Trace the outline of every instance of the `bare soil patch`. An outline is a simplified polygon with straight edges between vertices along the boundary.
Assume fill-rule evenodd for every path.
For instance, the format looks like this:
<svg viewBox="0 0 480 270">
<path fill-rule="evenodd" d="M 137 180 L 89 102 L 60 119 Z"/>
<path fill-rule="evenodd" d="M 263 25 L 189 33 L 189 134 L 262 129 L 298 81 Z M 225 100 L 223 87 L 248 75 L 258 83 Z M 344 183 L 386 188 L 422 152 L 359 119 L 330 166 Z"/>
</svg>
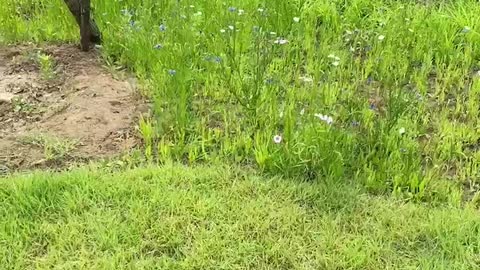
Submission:
<svg viewBox="0 0 480 270">
<path fill-rule="evenodd" d="M 77 47 L 68 45 L 37 48 L 32 46 L 0 47 L 0 172 L 41 167 L 61 167 L 75 161 L 110 157 L 136 146 L 138 142 L 134 128 L 138 118 L 146 107 L 137 93 L 133 81 L 123 74 L 122 79 L 116 78 L 103 67 L 96 52 L 81 52 Z"/>
</svg>

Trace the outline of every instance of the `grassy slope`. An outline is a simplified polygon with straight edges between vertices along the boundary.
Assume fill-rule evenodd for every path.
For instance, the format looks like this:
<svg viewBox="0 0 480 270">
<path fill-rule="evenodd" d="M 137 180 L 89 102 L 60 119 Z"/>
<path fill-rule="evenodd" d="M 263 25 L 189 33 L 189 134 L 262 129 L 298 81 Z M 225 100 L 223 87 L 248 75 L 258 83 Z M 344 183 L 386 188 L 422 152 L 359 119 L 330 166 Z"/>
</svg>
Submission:
<svg viewBox="0 0 480 270">
<path fill-rule="evenodd" d="M 60 269 L 150 269 L 155 266 L 164 269 L 434 269 L 473 269 L 480 265 L 478 254 L 480 250 L 480 217 L 474 209 L 442 206 L 434 207 L 419 204 L 403 203 L 382 197 L 367 196 L 355 187 L 262 178 L 254 174 L 228 168 L 166 166 L 161 168 L 146 168 L 111 174 L 97 170 L 81 169 L 63 174 L 37 173 L 26 176 L 16 176 L 0 181 L 0 264 L 3 269 L 49 269 L 53 267 Z"/>
</svg>

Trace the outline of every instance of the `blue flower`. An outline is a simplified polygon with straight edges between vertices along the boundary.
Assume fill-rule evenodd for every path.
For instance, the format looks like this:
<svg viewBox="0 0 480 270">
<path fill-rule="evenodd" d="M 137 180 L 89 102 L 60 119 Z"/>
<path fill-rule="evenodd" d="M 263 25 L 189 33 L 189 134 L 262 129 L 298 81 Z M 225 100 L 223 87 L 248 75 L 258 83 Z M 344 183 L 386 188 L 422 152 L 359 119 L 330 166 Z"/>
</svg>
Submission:
<svg viewBox="0 0 480 270">
<path fill-rule="evenodd" d="M 165 32 L 167 28 L 164 24 L 162 24 L 159 26 L 159 30 L 162 32 Z"/>
<path fill-rule="evenodd" d="M 228 10 L 231 12 L 236 12 L 237 8 L 233 7 L 229 7 Z"/>
<path fill-rule="evenodd" d="M 154 46 L 155 47 L 153 48 L 158 50 L 163 48 L 163 45 L 161 44 L 157 44 Z"/>
<path fill-rule="evenodd" d="M 221 57 L 217 56 L 216 55 L 213 59 L 214 62 L 217 63 L 221 63 L 222 60 Z"/>
<path fill-rule="evenodd" d="M 352 126 L 356 127 L 360 125 L 361 124 L 357 121 L 356 120 L 352 121 L 351 125 L 352 123 Z"/>
<path fill-rule="evenodd" d="M 169 69 L 168 71 L 169 75 L 173 76 L 177 74 L 176 70 L 172 69 Z"/>
</svg>

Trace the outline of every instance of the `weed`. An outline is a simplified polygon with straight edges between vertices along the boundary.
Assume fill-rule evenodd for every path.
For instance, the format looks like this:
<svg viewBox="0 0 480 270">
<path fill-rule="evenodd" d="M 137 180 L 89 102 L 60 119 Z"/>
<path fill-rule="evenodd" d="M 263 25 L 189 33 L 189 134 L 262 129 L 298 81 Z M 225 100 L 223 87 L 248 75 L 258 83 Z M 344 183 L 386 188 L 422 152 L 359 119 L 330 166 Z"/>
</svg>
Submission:
<svg viewBox="0 0 480 270">
<path fill-rule="evenodd" d="M 63 139 L 56 137 L 41 133 L 43 134 L 34 134 L 24 137 L 20 139 L 22 143 L 29 144 L 39 147 L 43 148 L 45 161 L 60 161 L 68 157 L 75 148 L 78 143 L 71 140 Z"/>
<path fill-rule="evenodd" d="M 55 77 L 54 64 L 55 66 L 54 61 L 50 55 L 42 53 L 38 53 L 37 57 L 40 68 L 40 72 L 41 76 L 44 80 L 51 80 Z"/>
</svg>

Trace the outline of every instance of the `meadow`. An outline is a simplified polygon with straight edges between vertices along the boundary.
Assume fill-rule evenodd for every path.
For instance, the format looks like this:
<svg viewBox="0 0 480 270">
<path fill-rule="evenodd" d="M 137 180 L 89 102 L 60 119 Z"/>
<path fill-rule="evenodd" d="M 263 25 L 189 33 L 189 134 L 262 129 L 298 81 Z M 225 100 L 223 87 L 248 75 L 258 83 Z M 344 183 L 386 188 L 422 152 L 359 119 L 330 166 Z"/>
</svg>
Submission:
<svg viewBox="0 0 480 270">
<path fill-rule="evenodd" d="M 137 124 L 143 143 L 140 168 L 109 174 L 99 169 L 58 174 L 44 173 L 22 176 L 10 176 L 0 187 L 5 203 L 0 212 L 11 217 L 11 226 L 20 226 L 26 234 L 1 233 L 0 243 L 9 243 L 1 256 L 6 264 L 17 262 L 19 257 L 5 255 L 8 250 L 30 250 L 26 236 L 39 228 L 49 229 L 62 252 L 57 256 L 49 251 L 43 266 L 64 260 L 61 256 L 83 253 L 80 264 L 89 269 L 88 257 L 107 268 L 138 260 L 133 254 L 163 257 L 161 267 L 203 269 L 210 267 L 217 269 L 251 268 L 250 263 L 264 269 L 471 269 L 479 266 L 478 209 L 480 182 L 480 6 L 477 1 L 389 0 L 293 0 L 185 1 L 161 0 L 92 0 L 94 16 L 103 34 L 101 53 L 106 66 L 112 69 L 126 69 L 137 77 L 143 95 L 152 102 L 152 114 Z M 78 42 L 78 29 L 61 0 L 5 0 L 0 7 L 0 44 Z M 142 230 L 152 217 L 166 214 L 173 219 L 157 226 L 173 238 L 153 244 L 161 245 L 160 253 L 149 253 L 148 247 L 129 246 L 142 237 L 133 232 L 131 238 L 125 239 L 131 230 Z M 81 231 L 67 236 L 79 245 L 61 247 L 61 234 L 71 232 L 48 222 L 49 213 Z M 82 230 L 90 223 L 100 226 L 106 222 L 114 223 L 124 218 L 135 223 L 111 232 Z M 178 210 L 155 208 L 174 195 Z M 239 183 L 236 177 L 222 177 L 232 169 L 245 171 Z M 230 224 L 231 219 L 242 219 L 253 214 L 252 224 Z M 166 179 L 163 175 L 170 165 L 180 176 Z M 251 231 L 271 237 L 263 240 L 243 234 Z M 14 214 L 21 210 L 28 216 L 13 221 Z M 278 225 L 263 225 L 271 217 L 278 218 Z M 53 207 L 47 214 L 35 212 L 46 205 Z M 107 211 L 112 218 L 96 219 L 101 211 Z M 154 192 L 149 187 L 166 191 L 167 199 Z M 315 246 L 316 236 L 326 241 L 323 246 Z M 75 209 L 74 200 L 84 203 L 83 210 Z M 149 195 L 159 200 L 151 206 L 146 199 Z M 11 247 L 15 238 L 27 246 Z M 74 182 L 78 190 L 68 190 L 69 180 Z M 26 204 L 15 207 L 13 201 L 21 199 Z M 143 179 L 137 184 L 129 183 L 133 178 Z M 159 235 L 150 235 L 152 241 L 159 241 Z M 148 212 L 141 218 L 143 209 L 161 212 Z M 44 216 L 39 221 L 31 220 L 36 215 Z M 84 243 L 94 243 L 101 246 L 88 247 Z M 223 172 L 210 177 L 210 171 Z M 213 201 L 200 206 L 203 199 Z M 243 209 L 244 201 L 253 204 Z M 207 175 L 199 181 L 196 174 Z M 190 239 L 180 232 L 191 233 Z M 310 193 L 315 199 L 304 199 Z M 104 175 L 92 178 L 91 173 Z M 97 236 L 103 239 L 84 239 Z"/>
</svg>

